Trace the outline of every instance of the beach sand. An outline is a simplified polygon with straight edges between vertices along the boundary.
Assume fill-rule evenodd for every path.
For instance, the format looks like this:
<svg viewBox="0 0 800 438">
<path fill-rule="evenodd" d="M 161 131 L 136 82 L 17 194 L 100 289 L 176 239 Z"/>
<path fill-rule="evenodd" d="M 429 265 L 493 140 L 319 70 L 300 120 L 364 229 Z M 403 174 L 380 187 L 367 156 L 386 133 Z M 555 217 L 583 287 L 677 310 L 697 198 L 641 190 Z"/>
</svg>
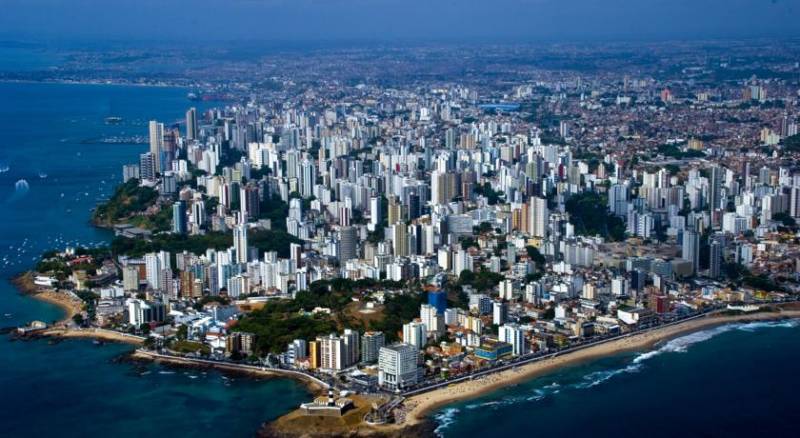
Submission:
<svg viewBox="0 0 800 438">
<path fill-rule="evenodd" d="M 763 312 L 733 316 L 713 315 L 646 332 L 568 353 L 552 358 L 520 366 L 515 369 L 503 371 L 473 380 L 455 384 L 426 393 L 409 397 L 404 403 L 406 413 L 404 426 L 410 426 L 423 422 L 431 412 L 447 404 L 478 397 L 510 385 L 516 384 L 570 365 L 574 365 L 594 359 L 623 352 L 650 348 L 658 342 L 678 337 L 684 334 L 730 323 L 800 317 L 800 310 L 791 309 L 778 312 Z"/>
<path fill-rule="evenodd" d="M 73 316 L 83 311 L 83 302 L 68 293 L 64 293 L 54 290 L 37 286 L 34 282 L 35 273 L 28 271 L 12 279 L 11 281 L 21 293 L 32 297 L 38 300 L 50 303 L 64 310 L 65 315 L 54 325 L 63 326 L 70 322 Z M 43 322 L 49 323 L 52 321 L 44 321 Z"/>
<path fill-rule="evenodd" d="M 46 336 L 62 338 L 72 338 L 95 339 L 111 342 L 117 342 L 135 345 L 143 345 L 144 339 L 140 337 L 129 335 L 114 331 L 98 328 L 88 328 L 84 329 L 60 327 L 55 327 L 42 331 L 41 336 Z"/>
<path fill-rule="evenodd" d="M 55 325 L 62 326 L 70 322 L 75 315 L 81 313 L 83 309 L 83 302 L 65 293 L 62 293 L 51 290 L 45 290 L 31 295 L 33 298 L 53 304 L 64 310 L 65 314 L 61 320 L 57 321 Z"/>
</svg>

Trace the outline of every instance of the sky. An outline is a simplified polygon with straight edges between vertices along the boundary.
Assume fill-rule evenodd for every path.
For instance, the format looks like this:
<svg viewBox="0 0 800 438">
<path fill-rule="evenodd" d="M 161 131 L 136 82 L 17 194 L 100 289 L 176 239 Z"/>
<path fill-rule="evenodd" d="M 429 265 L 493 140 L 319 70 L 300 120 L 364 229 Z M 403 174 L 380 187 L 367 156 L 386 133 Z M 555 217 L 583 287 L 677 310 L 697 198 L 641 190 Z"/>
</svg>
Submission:
<svg viewBox="0 0 800 438">
<path fill-rule="evenodd" d="M 190 0 L 0 0 L 0 38 L 7 40 L 79 40 L 206 41 L 246 40 L 267 41 L 333 41 L 356 40 L 379 41 L 403 40 L 412 41 L 551 41 L 692 39 L 706 38 L 800 37 L 800 0 Z"/>
</svg>

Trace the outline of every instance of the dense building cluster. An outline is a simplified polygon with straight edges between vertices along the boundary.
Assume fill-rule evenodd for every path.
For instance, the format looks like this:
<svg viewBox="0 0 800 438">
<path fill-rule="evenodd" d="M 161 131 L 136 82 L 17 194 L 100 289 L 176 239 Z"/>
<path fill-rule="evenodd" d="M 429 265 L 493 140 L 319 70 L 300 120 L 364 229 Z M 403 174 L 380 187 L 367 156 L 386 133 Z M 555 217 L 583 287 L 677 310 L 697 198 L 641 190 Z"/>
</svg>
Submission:
<svg viewBox="0 0 800 438">
<path fill-rule="evenodd" d="M 196 342 L 191 352 L 275 361 L 284 367 L 328 373 L 348 372 L 353 381 L 398 390 L 492 366 L 510 358 L 550 351 L 597 337 L 615 335 L 721 304 L 780 299 L 798 291 L 800 194 L 797 80 L 747 78 L 713 83 L 697 79 L 708 67 L 685 68 L 666 80 L 649 75 L 567 74 L 485 88 L 446 82 L 389 87 L 368 83 L 306 90 L 277 102 L 250 101 L 205 111 L 189 110 L 181 124 L 149 123 L 149 150 L 123 170 L 128 196 L 112 199 L 124 204 L 157 192 L 142 208 L 113 218 L 118 236 L 112 248 L 122 281 L 92 282 L 99 295 L 95 323 L 151 331 L 155 336 Z M 282 319 L 297 316 L 331 323 L 303 332 L 299 326 L 269 345 L 245 329 L 275 316 L 285 301 L 314 306 L 284 310 Z M 371 325 L 370 315 L 385 320 L 388 303 L 412 294 L 419 312 L 395 325 Z M 323 296 L 338 297 L 347 288 L 342 304 Z M 798 75 L 796 63 L 781 68 Z"/>
</svg>

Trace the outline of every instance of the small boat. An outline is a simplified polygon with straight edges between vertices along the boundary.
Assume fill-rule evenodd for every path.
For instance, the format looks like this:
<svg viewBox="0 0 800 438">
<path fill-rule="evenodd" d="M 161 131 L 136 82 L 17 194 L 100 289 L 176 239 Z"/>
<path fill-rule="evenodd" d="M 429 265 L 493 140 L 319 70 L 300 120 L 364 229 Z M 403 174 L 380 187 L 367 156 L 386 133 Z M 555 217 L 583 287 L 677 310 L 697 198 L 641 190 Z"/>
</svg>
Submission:
<svg viewBox="0 0 800 438">
<path fill-rule="evenodd" d="M 122 123 L 123 119 L 122 117 L 114 116 L 109 116 L 104 119 L 105 124 L 117 124 Z"/>
</svg>

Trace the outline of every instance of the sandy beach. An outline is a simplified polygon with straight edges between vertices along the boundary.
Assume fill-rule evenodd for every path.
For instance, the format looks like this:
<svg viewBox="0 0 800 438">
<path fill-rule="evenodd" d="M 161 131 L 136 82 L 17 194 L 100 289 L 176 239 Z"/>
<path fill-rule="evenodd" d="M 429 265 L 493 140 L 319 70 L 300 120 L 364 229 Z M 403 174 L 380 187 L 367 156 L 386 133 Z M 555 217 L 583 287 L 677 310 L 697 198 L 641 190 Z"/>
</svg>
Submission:
<svg viewBox="0 0 800 438">
<path fill-rule="evenodd" d="M 448 387 L 410 397 L 405 402 L 406 412 L 406 426 L 410 426 L 423 422 L 428 414 L 440 407 L 455 402 L 475 398 L 510 385 L 522 382 L 564 367 L 623 352 L 650 348 L 658 342 L 675 338 L 688 333 L 730 323 L 791 318 L 800 318 L 800 310 L 791 309 L 778 312 L 763 312 L 733 316 L 714 315 L 685 322 L 597 345 L 552 358 L 524 365 L 512 370 L 503 371 L 470 381 L 454 384 Z"/>
<path fill-rule="evenodd" d="M 63 318 L 57 321 L 55 325 L 63 325 L 71 320 L 73 316 L 83 311 L 83 302 L 65 293 L 62 293 L 51 290 L 46 290 L 31 295 L 33 298 L 53 304 L 64 310 L 65 314 Z"/>
<path fill-rule="evenodd" d="M 54 324 L 62 326 L 69 322 L 73 316 L 83 311 L 83 302 L 79 299 L 67 293 L 63 293 L 52 289 L 47 289 L 36 285 L 33 278 L 35 274 L 29 271 L 22 274 L 10 280 L 18 289 L 22 293 L 30 296 L 38 300 L 47 302 L 57 306 L 63 310 L 65 315 Z M 51 323 L 54 321 L 42 321 L 47 323 Z"/>
<path fill-rule="evenodd" d="M 144 342 L 143 338 L 114 331 L 98 328 L 91 328 L 81 329 L 75 328 L 55 327 L 42 331 L 41 336 L 46 336 L 64 338 L 72 338 L 95 339 L 111 342 L 117 342 L 135 345 L 140 345 Z"/>
</svg>

